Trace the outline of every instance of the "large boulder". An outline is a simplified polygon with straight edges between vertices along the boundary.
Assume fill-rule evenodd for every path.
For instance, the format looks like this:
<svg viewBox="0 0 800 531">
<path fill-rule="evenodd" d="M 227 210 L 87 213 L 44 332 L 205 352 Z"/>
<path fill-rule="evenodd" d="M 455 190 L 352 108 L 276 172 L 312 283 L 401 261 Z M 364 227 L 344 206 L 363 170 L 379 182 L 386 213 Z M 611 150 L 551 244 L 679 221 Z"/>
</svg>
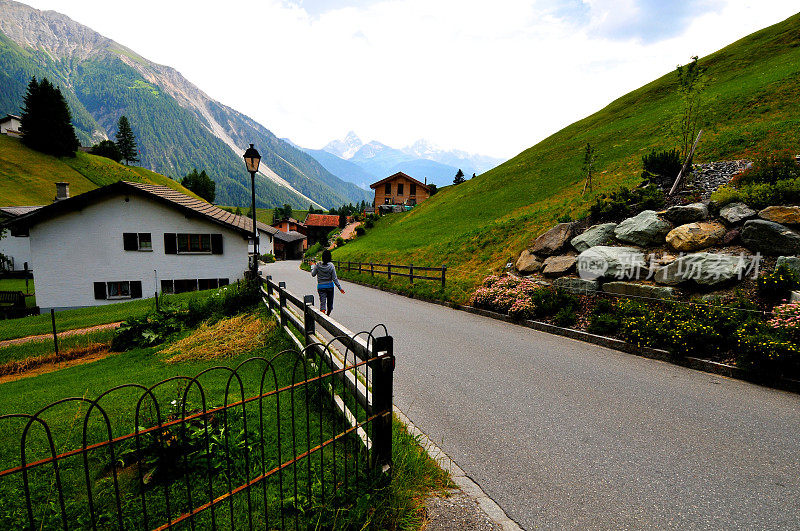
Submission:
<svg viewBox="0 0 800 531">
<path fill-rule="evenodd" d="M 614 231 L 617 226 L 615 222 L 594 225 L 581 234 L 573 238 L 570 243 L 578 252 L 582 252 L 592 247 L 612 243 L 614 239 Z"/>
<path fill-rule="evenodd" d="M 748 220 L 744 225 L 741 235 L 742 242 L 749 249 L 766 254 L 785 254 L 789 255 L 800 254 L 800 236 L 794 231 L 783 225 L 771 221 L 761 220 Z"/>
<path fill-rule="evenodd" d="M 556 254 L 565 247 L 572 235 L 574 223 L 560 223 L 538 237 L 535 241 L 531 251 L 532 253 L 547 256 Z"/>
<path fill-rule="evenodd" d="M 667 266 L 657 269 L 655 276 L 655 281 L 660 284 L 675 285 L 686 282 L 694 282 L 703 286 L 713 286 L 737 278 L 741 278 L 750 268 L 750 259 L 744 257 L 711 253 L 694 253 L 679 258 Z"/>
<path fill-rule="evenodd" d="M 620 241 L 642 246 L 647 246 L 662 244 L 666 235 L 672 228 L 672 224 L 658 217 L 657 212 L 650 210 L 646 210 L 633 217 L 624 220 L 614 229 L 615 237 Z"/>
<path fill-rule="evenodd" d="M 735 203 L 731 203 L 722 207 L 719 212 L 720 217 L 730 224 L 736 224 L 756 216 L 756 211 L 752 209 L 745 204 L 740 202 Z"/>
<path fill-rule="evenodd" d="M 765 208 L 758 213 L 758 216 L 763 219 L 777 223 L 786 224 L 800 224 L 800 206 L 770 206 Z"/>
<path fill-rule="evenodd" d="M 679 225 L 693 222 L 706 220 L 709 216 L 708 206 L 700 202 L 686 205 L 679 205 L 671 207 L 663 213 L 663 217 L 671 222 Z"/>
<path fill-rule="evenodd" d="M 589 280 L 578 278 L 564 277 L 553 280 L 553 286 L 573 293 L 588 294 L 594 293 L 600 290 L 600 282 L 597 280 Z"/>
<path fill-rule="evenodd" d="M 566 275 L 575 265 L 577 260 L 577 256 L 552 256 L 545 259 L 544 264 L 543 274 L 553 276 Z"/>
<path fill-rule="evenodd" d="M 800 274 L 800 257 L 794 256 L 779 256 L 776 261 L 776 268 L 782 265 L 786 265 L 791 269 Z"/>
<path fill-rule="evenodd" d="M 698 223 L 691 223 L 682 225 L 670 231 L 666 237 L 666 242 L 674 249 L 680 251 L 693 251 L 707 248 L 717 244 L 722 241 L 726 233 L 726 229 L 722 224 L 714 222 L 702 222 Z"/>
<path fill-rule="evenodd" d="M 644 255 L 639 249 L 627 247 L 595 246 L 581 253 L 577 260 L 577 268 L 579 276 L 586 280 L 595 280 L 601 278 L 615 278 L 619 279 L 636 278 L 642 273 L 647 273 L 647 262 Z"/>
<path fill-rule="evenodd" d="M 603 284 L 602 291 L 607 293 L 623 295 L 635 297 L 662 298 L 672 298 L 674 295 L 674 288 L 671 287 L 657 286 L 639 283 L 614 281 Z"/>
<path fill-rule="evenodd" d="M 526 249 L 520 255 L 515 264 L 516 269 L 523 274 L 530 274 L 538 272 L 542 269 L 543 265 L 533 253 Z"/>
</svg>

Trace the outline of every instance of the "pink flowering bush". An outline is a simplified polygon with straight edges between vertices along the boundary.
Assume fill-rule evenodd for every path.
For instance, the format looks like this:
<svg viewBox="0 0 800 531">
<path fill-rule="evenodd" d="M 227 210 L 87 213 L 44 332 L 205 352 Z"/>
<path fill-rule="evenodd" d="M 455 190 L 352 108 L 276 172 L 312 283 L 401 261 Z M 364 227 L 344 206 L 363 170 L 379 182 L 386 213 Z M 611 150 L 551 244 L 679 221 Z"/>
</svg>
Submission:
<svg viewBox="0 0 800 531">
<path fill-rule="evenodd" d="M 533 310 L 532 293 L 538 288 L 530 279 L 521 279 L 507 275 L 501 276 L 493 275 L 484 279 L 481 286 L 473 294 L 469 302 L 472 306 L 502 313 L 506 313 L 513 317 L 522 319 L 530 317 Z"/>
<path fill-rule="evenodd" d="M 768 321 L 769 326 L 777 330 L 781 330 L 789 333 L 793 335 L 800 335 L 800 303 L 786 303 L 776 306 L 773 310 L 773 318 Z"/>
</svg>

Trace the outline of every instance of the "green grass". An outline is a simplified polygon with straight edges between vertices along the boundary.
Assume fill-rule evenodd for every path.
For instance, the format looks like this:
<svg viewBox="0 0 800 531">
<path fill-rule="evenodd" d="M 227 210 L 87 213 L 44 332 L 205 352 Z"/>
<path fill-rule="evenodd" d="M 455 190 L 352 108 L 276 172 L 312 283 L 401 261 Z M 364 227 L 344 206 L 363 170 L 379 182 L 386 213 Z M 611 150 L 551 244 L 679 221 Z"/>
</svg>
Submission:
<svg viewBox="0 0 800 531">
<path fill-rule="evenodd" d="M 615 101 L 603 109 L 563 129 L 505 163 L 461 185 L 448 187 L 410 212 L 385 216 L 366 235 L 334 251 L 334 259 L 434 266 L 448 265 L 449 297 L 463 303 L 477 284 L 489 273 L 502 268 L 566 213 L 574 219 L 585 215 L 597 194 L 639 183 L 642 156 L 654 149 L 670 149 L 677 143 L 670 126 L 680 109 L 674 70 Z M 800 14 L 755 33 L 699 61 L 708 68 L 709 83 L 705 96 L 708 110 L 696 162 L 746 157 L 777 148 L 800 150 Z M 598 172 L 594 178 L 594 192 L 583 197 L 581 168 L 586 142 L 596 147 Z"/>
<path fill-rule="evenodd" d="M 56 328 L 58 332 L 125 320 L 131 317 L 136 317 L 144 315 L 155 309 L 155 301 L 152 297 L 132 301 L 56 312 Z M 52 333 L 52 326 L 50 313 L 10 320 L 0 321 L 0 340 Z M 158 299 L 163 303 L 177 303 L 186 302 L 195 297 L 207 297 L 217 290 L 207 290 L 198 292 L 192 292 L 175 295 L 163 295 Z"/>
<path fill-rule="evenodd" d="M 0 206 L 19 205 L 45 205 L 51 203 L 55 194 L 55 181 L 65 181 L 70 183 L 70 192 L 72 196 L 121 180 L 126 180 L 167 186 L 193 197 L 197 196 L 170 178 L 139 167 L 122 165 L 109 159 L 77 151 L 75 158 L 67 157 L 57 158 L 36 151 L 24 146 L 20 140 L 0 134 Z"/>
<path fill-rule="evenodd" d="M 28 289 L 26 290 L 26 279 L 0 279 L 0 291 L 20 291 L 24 293 L 35 293 L 34 284 L 34 280 L 29 278 L 28 283 Z"/>
<path fill-rule="evenodd" d="M 41 340 L 22 343 L 0 348 L 0 365 L 14 361 L 21 361 L 29 358 L 49 355 L 54 353 L 54 343 L 52 337 Z M 85 348 L 93 344 L 110 344 L 113 336 L 114 330 L 104 330 L 96 332 L 59 338 L 59 351 L 64 352 L 72 349 L 81 348 Z"/>
<path fill-rule="evenodd" d="M 272 224 L 274 208 L 256 208 L 256 217 L 257 221 L 265 223 L 268 225 Z M 308 214 L 308 210 L 293 210 L 292 217 L 298 221 L 303 222 Z M 242 215 L 246 215 L 250 208 L 250 205 L 240 206 Z M 224 206 L 222 208 L 235 210 L 237 206 Z"/>
</svg>

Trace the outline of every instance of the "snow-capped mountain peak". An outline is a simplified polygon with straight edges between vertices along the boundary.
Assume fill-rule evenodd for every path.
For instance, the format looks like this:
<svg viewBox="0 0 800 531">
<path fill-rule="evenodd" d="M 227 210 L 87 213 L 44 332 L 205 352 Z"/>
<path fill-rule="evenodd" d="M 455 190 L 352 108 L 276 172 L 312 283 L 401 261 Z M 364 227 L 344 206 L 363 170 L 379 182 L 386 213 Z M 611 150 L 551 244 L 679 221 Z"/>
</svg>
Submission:
<svg viewBox="0 0 800 531">
<path fill-rule="evenodd" d="M 322 148 L 323 150 L 348 160 L 352 158 L 353 156 L 364 144 L 355 132 L 351 131 L 342 139 L 334 140 L 330 142 Z"/>
</svg>

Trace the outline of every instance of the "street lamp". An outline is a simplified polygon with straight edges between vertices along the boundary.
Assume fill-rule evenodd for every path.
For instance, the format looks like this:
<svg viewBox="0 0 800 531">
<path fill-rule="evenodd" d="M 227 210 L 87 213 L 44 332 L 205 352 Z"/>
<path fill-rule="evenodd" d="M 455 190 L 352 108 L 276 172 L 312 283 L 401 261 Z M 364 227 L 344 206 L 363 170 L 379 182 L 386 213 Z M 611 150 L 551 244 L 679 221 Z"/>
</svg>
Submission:
<svg viewBox="0 0 800 531">
<path fill-rule="evenodd" d="M 254 181 L 256 172 L 258 171 L 260 160 L 260 153 L 255 149 L 253 144 L 244 152 L 244 158 L 247 170 L 251 176 L 251 209 L 252 221 L 254 252 L 252 267 L 252 273 L 254 280 L 258 275 L 258 235 L 256 222 L 255 193 L 255 186 Z"/>
</svg>

